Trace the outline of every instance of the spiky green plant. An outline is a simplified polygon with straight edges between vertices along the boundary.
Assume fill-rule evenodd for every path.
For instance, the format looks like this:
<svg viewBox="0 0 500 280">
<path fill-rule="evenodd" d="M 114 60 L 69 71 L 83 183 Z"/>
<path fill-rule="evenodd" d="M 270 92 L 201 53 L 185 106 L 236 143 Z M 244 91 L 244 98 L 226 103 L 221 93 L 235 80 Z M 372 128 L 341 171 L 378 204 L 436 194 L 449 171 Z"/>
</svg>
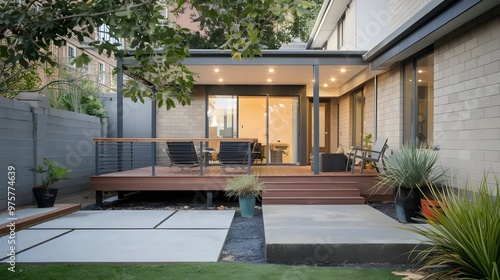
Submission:
<svg viewBox="0 0 500 280">
<path fill-rule="evenodd" d="M 47 189 L 51 187 L 55 183 L 62 180 L 68 179 L 67 174 L 70 170 L 67 168 L 59 164 L 58 162 L 44 158 L 43 161 L 45 166 L 38 166 L 35 171 L 40 174 L 46 173 L 46 176 L 42 180 L 42 185 L 38 186 L 38 188 Z"/>
<path fill-rule="evenodd" d="M 384 156 L 383 161 L 383 171 L 378 174 L 378 183 L 371 189 L 377 191 L 386 186 L 392 186 L 398 188 L 402 188 L 415 189 L 437 181 L 444 175 L 445 171 L 437 165 L 440 154 L 439 152 L 431 148 L 418 148 L 407 145 L 405 145 L 399 150 L 393 151 L 392 154 Z"/>
<path fill-rule="evenodd" d="M 408 229 L 428 239 L 424 243 L 431 246 L 417 253 L 416 259 L 424 266 L 420 269 L 430 272 L 428 279 L 485 279 L 496 280 L 500 279 L 499 265 L 500 261 L 500 188 L 496 176 L 493 184 L 489 185 L 485 174 L 477 191 L 469 195 L 465 189 L 446 188 L 439 202 L 443 212 L 434 209 L 435 218 L 428 220 L 429 227 L 412 227 Z"/>
<path fill-rule="evenodd" d="M 225 195 L 229 197 L 249 196 L 253 196 L 257 197 L 261 195 L 264 187 L 264 184 L 259 180 L 258 176 L 254 175 L 246 174 L 248 175 L 244 175 L 235 177 L 228 180 L 227 185 L 225 189 Z"/>
</svg>

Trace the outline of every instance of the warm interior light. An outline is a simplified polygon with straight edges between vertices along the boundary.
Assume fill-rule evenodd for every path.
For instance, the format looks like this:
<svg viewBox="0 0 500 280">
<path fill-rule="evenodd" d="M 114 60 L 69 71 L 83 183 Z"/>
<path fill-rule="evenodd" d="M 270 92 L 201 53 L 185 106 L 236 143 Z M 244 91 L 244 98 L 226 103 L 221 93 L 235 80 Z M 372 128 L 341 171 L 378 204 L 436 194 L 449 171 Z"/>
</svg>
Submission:
<svg viewBox="0 0 500 280">
<path fill-rule="evenodd" d="M 421 78 L 420 80 L 419 78 L 418 82 L 422 82 Z"/>
<path fill-rule="evenodd" d="M 345 68 L 342 68 L 341 67 L 340 72 L 345 73 L 346 71 L 346 69 Z"/>
<path fill-rule="evenodd" d="M 423 71 L 422 70 L 418 70 L 418 73 L 423 73 Z"/>
<path fill-rule="evenodd" d="M 215 67 L 214 72 L 218 73 L 220 71 L 217 67 L 216 69 Z"/>
<path fill-rule="evenodd" d="M 223 82 L 223 79 L 221 78 L 220 77 L 218 81 L 220 82 Z"/>
<path fill-rule="evenodd" d="M 337 79 L 334 78 L 329 79 L 333 82 Z"/>
<path fill-rule="evenodd" d="M 328 87 L 328 84 L 326 83 L 322 86 L 324 87 Z"/>
<path fill-rule="evenodd" d="M 273 73 L 274 71 L 273 67 L 272 69 L 271 67 L 269 70 L 269 73 Z"/>
<path fill-rule="evenodd" d="M 267 78 L 267 82 L 272 82 L 272 79 L 269 78 L 268 80 Z"/>
</svg>

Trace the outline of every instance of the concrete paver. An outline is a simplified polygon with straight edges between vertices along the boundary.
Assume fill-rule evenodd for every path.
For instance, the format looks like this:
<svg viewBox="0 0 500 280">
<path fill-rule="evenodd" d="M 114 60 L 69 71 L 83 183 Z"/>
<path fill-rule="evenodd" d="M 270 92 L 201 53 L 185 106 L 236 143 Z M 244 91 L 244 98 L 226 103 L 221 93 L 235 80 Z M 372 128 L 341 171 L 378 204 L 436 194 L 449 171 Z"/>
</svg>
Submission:
<svg viewBox="0 0 500 280">
<path fill-rule="evenodd" d="M 194 262 L 216 262 L 219 258 L 235 212 L 234 210 L 218 211 L 135 210 L 109 210 L 107 211 L 80 211 L 16 232 L 16 261 L 20 263 L 136 263 Z M 9 236 L 0 237 L 3 255 L 0 259 L 5 263 L 8 250 L 7 243 Z M 172 222 L 166 223 L 162 229 L 158 227 L 171 218 Z M 41 211 L 34 208 L 35 213 Z"/>
<path fill-rule="evenodd" d="M 183 229 L 187 228 L 196 229 L 196 228 L 203 229 L 203 228 L 207 229 L 228 228 L 231 226 L 232 218 L 234 215 L 234 211 L 221 210 L 221 211 L 192 210 L 191 210 L 179 210 L 172 217 L 168 219 L 158 226 L 158 228 L 167 229 L 172 229 L 179 228 Z"/>
<path fill-rule="evenodd" d="M 8 244 L 9 235 L 4 236 L 0 237 L 0 260 L 4 258 L 10 250 L 10 246 L 15 246 L 16 252 L 20 252 L 34 246 L 61 235 L 69 232 L 71 230 L 44 230 L 30 231 L 24 230 L 16 233 L 14 241 L 15 243 Z"/>
<path fill-rule="evenodd" d="M 80 211 L 31 227 L 31 229 L 55 229 L 59 228 L 66 229 L 100 229 L 120 228 L 126 229 L 153 228 L 160 224 L 175 212 L 175 210 L 110 210 L 106 211 L 94 210 L 89 210 L 87 211 Z"/>
<path fill-rule="evenodd" d="M 227 234 L 227 230 L 149 230 L 139 229 L 137 230 L 76 230 L 21 253 L 17 257 L 17 261 L 21 263 L 44 263 L 48 262 L 67 263 L 140 263 L 189 262 L 217 262 Z"/>
<path fill-rule="evenodd" d="M 421 236 L 404 229 L 409 226 L 398 222 L 367 205 L 264 205 L 263 212 L 266 246 L 266 257 L 270 262 L 305 264 L 330 263 L 336 264 L 357 263 L 381 263 L 404 264 L 410 263 L 412 259 L 408 254 L 423 240 Z"/>
</svg>

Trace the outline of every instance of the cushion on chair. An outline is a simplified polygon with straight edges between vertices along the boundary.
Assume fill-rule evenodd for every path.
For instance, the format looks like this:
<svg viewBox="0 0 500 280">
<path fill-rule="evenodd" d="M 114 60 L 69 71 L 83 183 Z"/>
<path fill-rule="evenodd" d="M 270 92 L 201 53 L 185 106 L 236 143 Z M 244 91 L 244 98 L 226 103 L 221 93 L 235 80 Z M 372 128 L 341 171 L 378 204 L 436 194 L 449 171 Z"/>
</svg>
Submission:
<svg viewBox="0 0 500 280">
<path fill-rule="evenodd" d="M 321 153 L 320 156 L 320 171 L 323 172 L 345 171 L 346 167 L 347 160 L 347 156 L 342 153 Z"/>
</svg>

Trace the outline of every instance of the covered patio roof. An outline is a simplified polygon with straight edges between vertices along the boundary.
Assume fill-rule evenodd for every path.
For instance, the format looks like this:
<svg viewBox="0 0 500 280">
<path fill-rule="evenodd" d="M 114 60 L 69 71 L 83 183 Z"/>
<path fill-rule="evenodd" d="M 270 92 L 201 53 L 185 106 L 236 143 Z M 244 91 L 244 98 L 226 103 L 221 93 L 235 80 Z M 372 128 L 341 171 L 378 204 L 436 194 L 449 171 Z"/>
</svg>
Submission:
<svg viewBox="0 0 500 280">
<path fill-rule="evenodd" d="M 262 57 L 256 56 L 252 59 L 245 59 L 239 60 L 231 59 L 232 51 L 220 50 L 207 50 L 191 49 L 189 57 L 184 60 L 184 64 L 192 71 L 196 73 L 195 82 L 201 85 L 304 85 L 312 88 L 315 79 L 313 71 L 313 65 L 319 66 L 319 85 L 321 91 L 326 90 L 329 97 L 340 96 L 339 88 L 351 80 L 358 74 L 367 68 L 368 63 L 364 61 L 362 57 L 367 51 L 337 51 L 315 50 L 262 50 Z M 134 62 L 124 59 L 124 66 Z"/>
</svg>

